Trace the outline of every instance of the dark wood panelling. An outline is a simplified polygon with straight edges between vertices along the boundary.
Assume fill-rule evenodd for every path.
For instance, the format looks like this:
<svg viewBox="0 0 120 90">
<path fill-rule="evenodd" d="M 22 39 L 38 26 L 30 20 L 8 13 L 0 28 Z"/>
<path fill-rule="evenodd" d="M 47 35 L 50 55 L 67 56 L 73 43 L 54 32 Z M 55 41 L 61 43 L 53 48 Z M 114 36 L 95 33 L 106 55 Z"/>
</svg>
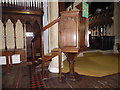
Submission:
<svg viewBox="0 0 120 90">
<path fill-rule="evenodd" d="M 90 48 L 95 49 L 108 50 L 109 50 L 113 49 L 115 38 L 114 36 L 90 36 Z"/>
<path fill-rule="evenodd" d="M 60 17 L 60 12 L 63 11 L 65 11 L 65 2 L 61 2 L 57 3 L 59 4 L 59 15 Z"/>
<path fill-rule="evenodd" d="M 25 26 L 24 24 L 26 24 L 26 33 L 27 32 L 34 32 L 35 29 L 36 32 L 36 30 L 40 30 L 40 28 L 42 24 L 42 17 L 43 13 L 41 9 L 39 7 L 39 11 L 37 8 L 37 10 L 30 8 L 32 9 L 25 9 L 18 7 L 19 8 L 13 7 L 15 8 L 11 7 L 3 7 L 2 10 L 2 18 L 1 18 L 4 25 L 4 27 L 8 19 L 10 19 L 14 25 L 15 28 L 15 25 L 18 19 L 20 20 L 23 25 L 24 26 Z M 24 48 L 27 49 L 27 55 L 28 59 L 30 57 L 32 57 L 32 53 L 31 48 L 32 48 L 31 43 L 31 41 L 33 37 L 26 37 L 26 42 L 25 42 L 27 47 L 26 48 L 24 43 Z M 34 29 L 33 26 L 37 21 L 37 26 L 35 26 L 36 28 Z M 37 47 L 36 48 L 37 51 L 41 49 L 39 49 L 41 47 L 39 45 L 39 48 Z M 36 45 L 39 43 L 40 43 L 40 39 L 39 37 L 38 42 Z M 25 27 L 22 27 L 24 28 L 25 28 Z"/>
<path fill-rule="evenodd" d="M 38 35 L 36 34 L 39 33 L 39 36 L 35 42 L 35 49 L 36 53 L 40 53 L 41 56 L 41 32 L 39 24 L 36 22 L 35 23 L 33 26 L 33 28 L 34 36 Z"/>
<path fill-rule="evenodd" d="M 27 53 L 27 58 L 33 57 L 32 56 L 32 48 L 31 39 L 32 41 L 33 37 L 26 37 L 26 41 Z M 27 23 L 26 26 L 26 32 L 33 32 L 33 28 L 32 28 L 31 24 Z"/>
<path fill-rule="evenodd" d="M 61 17 L 59 25 L 59 30 L 60 28 L 59 33 L 60 31 L 59 35 L 60 39 L 59 37 L 60 47 L 62 50 L 62 52 L 69 52 L 73 53 L 74 52 L 78 53 L 80 48 L 82 47 L 86 47 L 85 44 L 85 40 L 86 42 L 85 38 L 87 30 L 88 25 L 87 23 L 87 19 L 82 18 L 81 16 L 81 12 L 77 11 L 65 11 L 61 12 Z"/>
</svg>

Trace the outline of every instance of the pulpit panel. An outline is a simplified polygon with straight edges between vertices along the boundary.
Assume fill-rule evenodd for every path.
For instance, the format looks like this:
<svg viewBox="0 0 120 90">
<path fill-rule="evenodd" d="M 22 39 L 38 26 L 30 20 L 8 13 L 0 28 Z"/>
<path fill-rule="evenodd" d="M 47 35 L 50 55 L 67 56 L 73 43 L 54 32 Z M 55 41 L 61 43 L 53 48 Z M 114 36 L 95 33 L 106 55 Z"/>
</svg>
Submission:
<svg viewBox="0 0 120 90">
<path fill-rule="evenodd" d="M 76 27 L 77 29 L 77 24 L 75 20 L 76 20 L 74 16 L 70 17 L 72 16 L 67 16 L 69 17 L 62 17 L 62 22 L 60 23 L 63 23 L 61 29 L 62 27 L 61 31 L 62 29 L 62 33 L 61 34 L 63 35 L 61 35 L 63 39 L 62 46 L 63 44 L 63 47 L 71 46 L 76 47 L 77 45 L 76 40 L 77 42 L 77 37 L 76 33 L 77 35 Z M 68 23 L 69 23 L 69 24 L 68 25 Z"/>
<path fill-rule="evenodd" d="M 61 19 L 59 25 L 60 32 L 59 34 L 60 38 L 59 42 L 60 40 L 60 48 L 61 48 L 63 52 L 79 52 L 80 48 L 82 48 L 86 47 L 86 38 L 87 26 L 88 28 L 87 23 L 87 19 L 86 19 L 82 17 L 81 17 L 80 13 L 82 12 L 76 11 L 64 11 L 62 12 L 61 13 Z"/>
<path fill-rule="evenodd" d="M 80 38 L 79 42 L 80 40 L 79 45 L 80 47 L 84 47 L 85 45 L 86 38 L 85 40 L 86 35 L 85 37 L 87 30 L 86 31 L 87 27 L 85 26 L 86 22 L 85 23 L 86 20 L 82 18 L 80 18 L 79 31 L 79 40 Z"/>
<path fill-rule="evenodd" d="M 76 51 L 77 50 L 78 51 L 79 46 L 78 45 L 79 41 L 78 36 L 78 32 L 79 28 L 78 30 L 79 26 L 78 28 L 79 22 L 79 11 L 64 11 L 62 12 L 61 13 L 61 19 L 59 27 L 60 29 L 60 46 L 62 49 L 62 50 L 66 52 L 67 50 L 67 52 Z"/>
</svg>

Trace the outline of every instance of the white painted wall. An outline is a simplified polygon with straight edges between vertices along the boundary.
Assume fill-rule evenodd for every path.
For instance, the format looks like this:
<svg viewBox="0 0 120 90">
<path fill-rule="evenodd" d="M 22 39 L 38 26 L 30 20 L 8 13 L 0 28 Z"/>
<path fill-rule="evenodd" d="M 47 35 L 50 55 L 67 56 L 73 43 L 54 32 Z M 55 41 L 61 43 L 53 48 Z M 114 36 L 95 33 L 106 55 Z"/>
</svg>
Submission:
<svg viewBox="0 0 120 90">
<path fill-rule="evenodd" d="M 57 23 L 50 28 L 49 29 L 49 51 L 50 53 L 53 48 L 58 48 L 58 24 Z M 56 19 L 57 17 L 58 19 L 58 10 L 59 12 L 58 7 L 58 0 L 55 1 L 57 2 L 48 2 L 48 21 L 49 23 Z M 53 58 L 52 59 L 52 60 L 49 65 L 48 69 L 50 72 L 57 73 L 59 72 L 58 63 L 58 56 L 57 56 Z"/>
<path fill-rule="evenodd" d="M 48 5 L 47 0 L 44 0 L 43 5 L 44 8 L 43 9 L 44 13 L 43 18 L 43 26 L 46 26 L 48 23 Z M 48 28 L 45 32 L 44 30 L 44 53 L 47 54 L 49 50 L 48 45 L 49 45 L 48 42 Z"/>
</svg>

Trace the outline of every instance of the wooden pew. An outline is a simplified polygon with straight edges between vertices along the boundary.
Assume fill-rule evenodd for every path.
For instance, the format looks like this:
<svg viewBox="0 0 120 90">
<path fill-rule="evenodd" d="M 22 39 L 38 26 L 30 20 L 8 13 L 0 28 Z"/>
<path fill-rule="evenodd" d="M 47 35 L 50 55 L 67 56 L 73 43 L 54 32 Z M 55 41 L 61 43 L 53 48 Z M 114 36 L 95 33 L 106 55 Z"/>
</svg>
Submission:
<svg viewBox="0 0 120 90">
<path fill-rule="evenodd" d="M 14 49 L 10 50 L 6 50 L 0 51 L 1 55 L 0 56 L 5 56 L 6 58 L 6 69 L 7 73 L 10 73 L 10 66 L 12 66 L 13 65 L 12 60 L 12 55 L 19 54 L 20 54 L 20 60 L 22 61 L 26 60 L 25 55 L 25 49 Z M 9 55 L 10 57 L 10 63 L 9 60 Z"/>
</svg>

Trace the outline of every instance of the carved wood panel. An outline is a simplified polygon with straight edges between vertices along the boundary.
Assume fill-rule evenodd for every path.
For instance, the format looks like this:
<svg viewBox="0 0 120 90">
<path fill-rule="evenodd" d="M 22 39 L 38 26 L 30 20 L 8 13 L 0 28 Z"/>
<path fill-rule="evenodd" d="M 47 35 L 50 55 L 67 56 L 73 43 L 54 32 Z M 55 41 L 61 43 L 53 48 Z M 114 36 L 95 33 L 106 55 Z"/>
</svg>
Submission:
<svg viewBox="0 0 120 90">
<path fill-rule="evenodd" d="M 77 24 L 75 20 L 76 20 L 75 17 L 61 17 L 62 21 L 61 19 L 61 23 L 63 23 L 61 27 L 61 31 L 62 29 L 61 33 L 62 31 L 61 35 L 63 39 L 62 43 L 63 47 L 72 46 L 77 46 L 77 42 L 76 44 L 77 39 L 77 35 L 75 34 L 77 34 L 76 27 L 77 29 Z M 69 24 L 68 25 L 68 23 L 69 23 Z M 71 35 L 71 33 L 72 33 L 72 34 Z M 70 41 L 69 42 L 69 40 L 70 40 Z"/>
<path fill-rule="evenodd" d="M 9 8 L 3 7 L 2 10 L 3 8 L 2 13 L 2 18 L 0 18 L 2 21 L 4 25 L 4 27 L 6 27 L 6 23 L 8 20 L 11 20 L 12 25 L 13 23 L 12 27 L 14 31 L 14 33 L 11 33 L 15 35 L 11 35 L 14 37 L 14 42 L 12 41 L 11 43 L 15 45 L 14 48 L 12 46 L 12 49 L 19 49 L 22 48 L 20 49 L 25 48 L 23 49 L 27 48 L 25 46 L 29 47 L 27 49 L 28 51 L 26 52 L 30 54 L 27 56 L 31 57 L 32 54 L 30 53 L 32 53 L 30 49 L 31 49 L 31 42 L 32 38 L 29 39 L 28 37 L 26 41 L 25 34 L 25 33 L 32 30 L 32 32 L 34 31 L 33 26 L 35 23 L 36 22 L 38 23 L 39 27 L 40 30 L 42 23 L 41 24 L 42 17 L 42 12 L 41 10 L 35 11 L 37 10 L 29 10 L 25 9 L 27 10 L 23 9 L 24 10 L 17 8 Z M 26 28 L 26 26 L 25 24 L 28 24 L 29 23 L 31 27 L 30 28 Z M 29 11 L 30 14 L 26 13 Z M 6 29 L 4 30 L 8 32 Z M 8 26 L 7 29 L 9 29 Z M 41 41 L 39 40 L 38 40 L 39 42 Z M 10 43 L 9 41 L 8 45 Z M 21 28 L 21 32 L 20 30 Z M 20 43 L 21 41 L 21 45 Z M 26 29 L 26 32 L 25 30 Z M 21 38 L 23 39 L 20 39 Z"/>
<path fill-rule="evenodd" d="M 40 26 L 41 26 L 41 17 L 40 16 L 26 15 L 12 14 L 3 14 L 2 17 L 2 22 L 5 24 L 9 18 L 12 22 L 14 25 L 16 23 L 18 19 L 22 22 L 20 23 L 26 24 L 24 23 L 28 22 L 33 26 L 36 21 L 37 21 Z"/>
<path fill-rule="evenodd" d="M 60 43 L 60 48 L 62 48 L 62 51 L 65 52 L 79 52 L 79 49 L 87 46 L 86 45 L 85 43 L 86 41 L 86 33 L 88 29 L 87 26 L 88 28 L 88 24 L 86 24 L 86 19 L 82 18 L 80 15 L 81 12 L 77 11 L 64 11 L 62 12 L 61 13 L 61 19 L 59 24 L 61 25 L 59 25 L 60 31 L 59 30 L 60 34 L 59 32 L 60 41 L 59 39 Z"/>
</svg>

